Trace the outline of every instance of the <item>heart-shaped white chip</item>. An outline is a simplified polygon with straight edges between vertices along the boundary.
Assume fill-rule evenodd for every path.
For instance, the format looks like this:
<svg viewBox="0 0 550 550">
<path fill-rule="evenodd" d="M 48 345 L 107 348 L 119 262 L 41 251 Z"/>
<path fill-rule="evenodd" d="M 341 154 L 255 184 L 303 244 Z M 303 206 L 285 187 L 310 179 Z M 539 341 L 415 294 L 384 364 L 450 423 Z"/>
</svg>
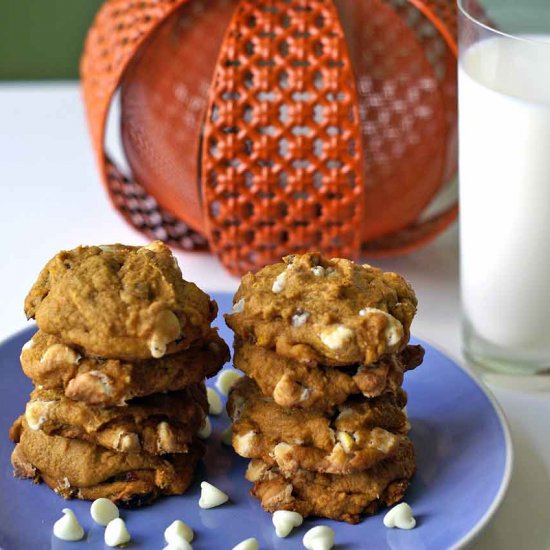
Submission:
<svg viewBox="0 0 550 550">
<path fill-rule="evenodd" d="M 283 538 L 289 535 L 293 528 L 300 526 L 303 522 L 303 517 L 299 513 L 285 510 L 279 510 L 274 512 L 272 519 L 273 524 L 275 527 L 277 537 Z"/>
<path fill-rule="evenodd" d="M 306 532 L 303 538 L 303 545 L 308 550 L 330 550 L 334 545 L 334 539 L 335 535 L 334 530 L 326 526 L 316 526 Z"/>
<path fill-rule="evenodd" d="M 414 528 L 416 525 L 416 521 L 413 515 L 411 507 L 407 503 L 403 502 L 395 506 L 385 514 L 383 521 L 384 525 L 389 528 L 410 529 Z"/>
</svg>

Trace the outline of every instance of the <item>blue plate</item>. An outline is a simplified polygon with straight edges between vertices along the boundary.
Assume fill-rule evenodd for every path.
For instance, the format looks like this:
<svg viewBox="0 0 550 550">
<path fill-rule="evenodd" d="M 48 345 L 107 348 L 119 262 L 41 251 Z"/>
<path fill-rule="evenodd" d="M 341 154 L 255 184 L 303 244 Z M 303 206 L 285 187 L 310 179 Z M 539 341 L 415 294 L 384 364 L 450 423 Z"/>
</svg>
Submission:
<svg viewBox="0 0 550 550">
<path fill-rule="evenodd" d="M 486 524 L 502 500 L 510 477 L 512 454 L 509 432 L 504 419 L 493 399 L 470 375 L 449 358 L 425 342 L 421 342 L 426 349 L 424 365 L 407 375 L 405 387 L 409 393 L 408 411 L 412 426 L 411 435 L 417 452 L 418 471 L 406 496 L 419 523 L 413 531 L 384 528 L 382 521 L 384 511 L 354 526 L 322 519 L 309 519 L 284 540 L 275 536 L 271 518 L 248 493 L 250 485 L 244 478 L 246 462 L 220 443 L 221 432 L 229 425 L 227 414 L 213 418 L 213 434 L 208 443 L 208 450 L 192 487 L 186 495 L 161 499 L 148 508 L 121 511 L 132 537 L 131 548 L 160 549 L 164 546 L 163 531 L 174 519 L 182 519 L 195 530 L 194 549 L 224 550 L 249 537 L 256 537 L 262 549 L 286 549 L 303 548 L 301 541 L 305 532 L 314 525 L 325 524 L 335 529 L 338 549 L 444 549 L 461 547 L 471 540 Z M 19 350 L 36 329 L 30 328 L 0 343 L 0 534 L 0 546 L 3 550 L 103 548 L 103 528 L 94 524 L 89 514 L 89 502 L 65 501 L 45 486 L 13 478 L 9 457 L 13 447 L 7 434 L 11 422 L 23 411 L 31 386 L 19 367 Z M 88 536 L 78 543 L 66 543 L 52 536 L 52 525 L 66 505 L 74 509 Z M 207 480 L 230 495 L 231 501 L 217 509 L 201 510 L 198 506 L 201 480 Z M 222 313 L 230 310 L 232 296 L 218 293 L 215 297 Z M 223 337 L 230 343 L 233 337 L 220 316 L 217 322 Z"/>
</svg>

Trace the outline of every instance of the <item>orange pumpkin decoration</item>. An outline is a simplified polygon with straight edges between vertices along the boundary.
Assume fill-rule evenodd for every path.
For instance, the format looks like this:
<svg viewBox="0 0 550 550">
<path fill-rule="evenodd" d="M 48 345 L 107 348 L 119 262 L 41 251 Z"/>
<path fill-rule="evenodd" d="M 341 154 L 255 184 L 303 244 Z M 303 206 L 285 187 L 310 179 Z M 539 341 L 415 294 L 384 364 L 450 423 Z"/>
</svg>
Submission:
<svg viewBox="0 0 550 550">
<path fill-rule="evenodd" d="M 286 254 L 315 248 L 333 256 L 379 256 L 403 253 L 426 243 L 456 218 L 456 193 L 444 207 L 434 205 L 448 188 L 456 169 L 456 14 L 454 4 L 445 0 L 154 0 L 144 1 L 108 0 L 100 10 L 88 35 L 81 65 L 84 98 L 98 164 L 111 200 L 127 220 L 146 234 L 187 250 L 213 250 L 226 268 L 237 275 L 260 267 Z M 109 108 L 118 89 L 120 93 L 122 143 L 130 169 L 126 175 L 105 152 L 105 130 Z"/>
</svg>

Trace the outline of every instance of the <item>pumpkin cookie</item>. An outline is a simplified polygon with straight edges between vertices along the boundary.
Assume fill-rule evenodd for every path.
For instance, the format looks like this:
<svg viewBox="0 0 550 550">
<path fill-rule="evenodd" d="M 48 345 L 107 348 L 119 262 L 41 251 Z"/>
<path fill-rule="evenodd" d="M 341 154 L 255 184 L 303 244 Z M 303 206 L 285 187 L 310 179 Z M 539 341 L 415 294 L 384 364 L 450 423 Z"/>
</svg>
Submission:
<svg viewBox="0 0 550 550">
<path fill-rule="evenodd" d="M 39 327 L 45 332 L 56 335 L 64 342 L 82 347 L 90 354 L 108 358 L 137 359 L 158 358 L 187 348 L 208 333 L 211 321 L 216 317 L 217 305 L 194 284 L 183 280 L 176 260 L 168 247 L 158 240 L 146 246 L 134 247 L 117 244 L 102 246 L 82 246 L 73 250 L 60 252 L 46 264 L 25 300 L 25 311 L 28 318 L 35 318 Z"/>
<path fill-rule="evenodd" d="M 135 507 L 150 503 L 161 495 L 183 494 L 192 482 L 196 466 L 204 452 L 204 445 L 199 441 L 194 441 L 188 453 L 157 456 L 144 453 L 117 453 L 85 441 L 57 436 L 49 436 L 41 431 L 30 430 L 24 420 L 15 422 L 11 435 L 17 444 L 12 454 L 12 462 L 15 477 L 29 478 L 37 483 L 43 480 L 47 485 L 66 499 L 73 498 L 89 500 L 105 497 L 122 506 Z"/>
<path fill-rule="evenodd" d="M 194 436 L 203 424 L 208 411 L 205 386 L 203 382 L 180 391 L 154 395 L 131 401 L 126 407 L 97 407 L 69 399 L 60 392 L 54 390 L 36 389 L 32 392 L 30 401 L 26 405 L 25 420 L 31 430 L 40 430 L 47 434 L 80 439 L 120 452 L 132 453 L 146 452 L 152 454 L 163 454 L 187 452 Z"/>
<path fill-rule="evenodd" d="M 21 356 L 21 364 L 26 375 L 36 384 L 48 389 L 58 389 L 63 391 L 67 397 L 94 405 L 110 406 L 123 405 L 127 400 L 159 392 L 180 390 L 188 386 L 202 382 L 204 378 L 214 376 L 229 359 L 229 350 L 226 344 L 219 336 L 216 330 L 211 329 L 204 339 L 185 350 L 161 358 L 130 361 L 114 359 L 107 359 L 86 355 L 82 349 L 64 344 L 58 337 L 47 334 L 39 330 L 23 348 Z"/>
<path fill-rule="evenodd" d="M 375 513 L 380 507 L 392 505 L 401 500 L 415 471 L 415 463 L 413 447 L 409 441 L 404 441 L 394 456 L 379 462 L 369 470 L 345 475 L 333 475 L 299 470 L 288 477 L 277 466 L 271 466 L 260 460 L 252 460 L 247 469 L 246 478 L 255 484 L 250 493 L 259 499 L 263 508 L 270 513 L 279 510 L 295 511 L 304 516 L 319 516 L 352 523 L 360 522 L 362 516 Z"/>
<path fill-rule="evenodd" d="M 234 299 L 233 313 L 225 315 L 226 323 L 243 340 L 275 351 L 280 355 L 311 365 L 337 366 L 359 364 L 370 365 L 386 354 L 395 353 L 403 349 L 408 342 L 410 325 L 415 314 L 417 302 L 414 291 L 403 277 L 366 265 L 362 266 L 346 259 L 326 259 L 318 254 L 307 253 L 285 257 L 283 262 L 267 266 L 254 274 L 250 273 L 244 277 Z"/>
<path fill-rule="evenodd" d="M 350 395 L 359 394 L 369 398 L 375 397 L 385 393 L 394 393 L 401 387 L 404 372 L 415 368 L 422 363 L 424 351 L 420 346 L 409 345 L 401 352 L 395 355 L 386 355 L 370 366 L 360 365 L 344 368 L 335 368 L 323 366 L 311 366 L 279 355 L 271 350 L 236 339 L 233 361 L 236 368 L 242 371 L 256 382 L 264 395 L 272 397 L 277 404 L 283 407 L 315 408 L 321 410 L 327 410 L 345 401 Z"/>
<path fill-rule="evenodd" d="M 275 464 L 284 472 L 291 473 L 301 469 L 319 472 L 342 474 L 364 470 L 395 454 L 406 437 L 409 426 L 406 415 L 402 410 L 406 402 L 406 395 L 401 389 L 395 396 L 387 395 L 367 401 L 363 399 L 349 400 L 338 406 L 334 412 L 329 414 L 305 409 L 286 409 L 279 406 L 270 398 L 263 396 L 257 386 L 251 379 L 243 377 L 232 386 L 228 401 L 227 410 L 233 421 L 232 432 L 232 444 L 236 452 L 243 457 L 261 459 L 270 464 Z"/>
</svg>

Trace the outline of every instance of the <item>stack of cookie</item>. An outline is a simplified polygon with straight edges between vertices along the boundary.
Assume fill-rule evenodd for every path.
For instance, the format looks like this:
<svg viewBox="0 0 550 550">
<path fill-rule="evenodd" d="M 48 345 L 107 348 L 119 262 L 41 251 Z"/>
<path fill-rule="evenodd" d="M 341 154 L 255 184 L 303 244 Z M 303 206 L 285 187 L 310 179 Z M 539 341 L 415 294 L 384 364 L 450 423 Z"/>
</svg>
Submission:
<svg viewBox="0 0 550 550">
<path fill-rule="evenodd" d="M 23 370 L 35 385 L 24 414 L 14 423 L 10 435 L 17 444 L 12 455 L 15 475 L 44 482 L 65 498 L 95 499 L 103 496 L 125 506 L 140 506 L 164 494 L 182 494 L 192 481 L 196 465 L 204 452 L 204 445 L 197 436 L 206 420 L 208 409 L 204 379 L 217 373 L 229 357 L 229 349 L 211 325 L 217 311 L 217 305 L 196 286 L 183 280 L 175 258 L 163 243 L 155 242 L 145 247 L 131 247 L 122 245 L 82 247 L 56 255 L 44 268 L 25 301 L 26 315 L 36 319 L 39 330 L 23 348 L 21 358 Z"/>
<path fill-rule="evenodd" d="M 414 450 L 407 433 L 410 428 L 404 408 L 408 397 L 401 387 L 405 371 L 413 369 L 423 361 L 422 347 L 408 345 L 410 326 L 416 311 L 416 296 L 408 283 L 398 275 L 342 259 L 326 260 L 316 253 L 285 257 L 284 261 L 245 276 L 235 297 L 232 313 L 226 315 L 226 322 L 235 334 L 234 365 L 247 375 L 234 384 L 229 395 L 228 410 L 233 420 L 233 447 L 239 455 L 252 459 L 245 475 L 254 485 L 252 491 L 267 511 L 292 510 L 304 516 L 316 515 L 355 523 L 365 514 L 373 513 L 381 506 L 390 505 L 401 499 L 415 470 Z"/>
</svg>

